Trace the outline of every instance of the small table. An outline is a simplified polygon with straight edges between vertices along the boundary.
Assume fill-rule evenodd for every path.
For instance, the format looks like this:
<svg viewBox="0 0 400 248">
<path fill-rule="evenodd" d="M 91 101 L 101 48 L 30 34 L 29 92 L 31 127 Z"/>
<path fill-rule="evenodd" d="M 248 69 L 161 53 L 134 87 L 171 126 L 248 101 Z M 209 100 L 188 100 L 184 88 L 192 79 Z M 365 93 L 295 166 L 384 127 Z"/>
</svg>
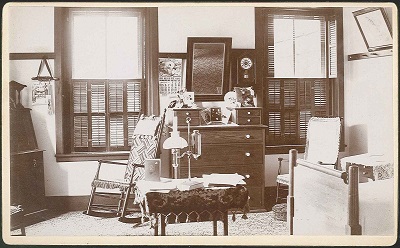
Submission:
<svg viewBox="0 0 400 248">
<path fill-rule="evenodd" d="M 159 190 L 154 188 L 143 194 L 146 190 L 144 185 L 149 183 L 137 182 L 136 189 L 136 197 L 135 202 L 140 204 L 143 216 L 149 217 L 155 230 L 154 235 L 158 236 L 159 221 L 161 225 L 161 235 L 165 237 L 165 228 L 170 219 L 177 220 L 180 216 L 185 216 L 185 222 L 191 220 L 194 216 L 196 221 L 209 220 L 213 220 L 213 235 L 217 236 L 217 221 L 222 220 L 224 227 L 224 235 L 228 235 L 228 211 L 240 211 L 244 213 L 243 218 L 246 218 L 246 214 L 248 210 L 248 190 L 242 185 L 227 187 L 208 187 L 182 191 L 175 189 L 164 189 L 160 186 Z M 176 182 L 176 179 L 170 179 L 172 183 L 167 183 L 164 188 L 168 188 Z M 145 190 L 142 192 L 141 188 Z"/>
<path fill-rule="evenodd" d="M 341 159 L 341 167 L 347 170 L 348 166 L 354 164 L 359 166 L 360 176 L 360 182 L 366 182 L 368 177 L 373 180 L 382 180 L 392 178 L 394 175 L 394 170 L 393 163 L 386 160 L 383 155 L 377 155 L 371 154 L 365 153 L 367 154 L 362 154 L 353 156 L 345 157 Z"/>
</svg>

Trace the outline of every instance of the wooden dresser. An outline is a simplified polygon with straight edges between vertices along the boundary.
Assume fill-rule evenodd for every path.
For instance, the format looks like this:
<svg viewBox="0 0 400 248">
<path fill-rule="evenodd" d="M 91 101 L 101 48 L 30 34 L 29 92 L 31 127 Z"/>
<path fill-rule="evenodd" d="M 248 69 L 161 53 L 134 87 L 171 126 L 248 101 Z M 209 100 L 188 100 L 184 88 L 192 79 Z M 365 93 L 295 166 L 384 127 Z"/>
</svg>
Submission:
<svg viewBox="0 0 400 248">
<path fill-rule="evenodd" d="M 204 174 L 217 173 L 237 173 L 249 177 L 246 181 L 250 196 L 250 207 L 254 209 L 259 209 L 264 208 L 264 187 L 265 141 L 265 126 L 259 125 L 235 125 L 230 124 L 226 125 L 192 126 L 190 131 L 199 130 L 201 134 L 202 144 L 202 154 L 198 160 L 191 158 L 191 177 L 200 177 Z M 180 178 L 184 178 L 188 176 L 188 160 L 186 156 L 180 160 Z M 177 128 L 183 138 L 187 139 L 187 127 L 181 126 Z"/>
</svg>

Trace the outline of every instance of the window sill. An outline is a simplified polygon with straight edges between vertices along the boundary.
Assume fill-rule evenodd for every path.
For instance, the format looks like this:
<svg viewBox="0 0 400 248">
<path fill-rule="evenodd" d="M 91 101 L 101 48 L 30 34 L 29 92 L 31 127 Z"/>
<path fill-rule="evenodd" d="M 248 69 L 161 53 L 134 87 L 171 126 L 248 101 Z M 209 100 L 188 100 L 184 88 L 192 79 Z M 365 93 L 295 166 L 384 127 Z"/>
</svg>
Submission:
<svg viewBox="0 0 400 248">
<path fill-rule="evenodd" d="M 300 153 L 304 153 L 305 149 L 305 145 L 279 145 L 273 146 L 267 145 L 265 149 L 265 153 L 266 155 L 281 154 L 288 154 L 291 149 L 295 149 Z"/>
<path fill-rule="evenodd" d="M 92 161 L 97 161 L 101 159 L 106 160 L 128 160 L 129 155 L 129 151 L 125 151 L 121 152 L 109 152 L 87 153 L 80 153 L 60 154 L 56 154 L 56 161 L 59 162 L 71 162 Z"/>
</svg>

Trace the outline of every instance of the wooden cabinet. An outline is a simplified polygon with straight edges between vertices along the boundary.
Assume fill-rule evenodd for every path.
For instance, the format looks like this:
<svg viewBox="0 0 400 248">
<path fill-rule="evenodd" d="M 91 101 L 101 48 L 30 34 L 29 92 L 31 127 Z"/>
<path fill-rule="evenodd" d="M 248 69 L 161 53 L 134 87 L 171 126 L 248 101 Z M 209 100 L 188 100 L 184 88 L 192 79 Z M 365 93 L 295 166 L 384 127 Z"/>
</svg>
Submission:
<svg viewBox="0 0 400 248">
<path fill-rule="evenodd" d="M 250 208 L 264 208 L 264 179 L 265 143 L 264 139 L 265 135 L 265 126 L 259 125 L 233 126 L 235 125 L 222 125 L 220 126 L 197 126 L 191 127 L 191 130 L 199 130 L 202 137 L 202 155 L 196 160 L 191 158 L 191 177 L 200 177 L 204 174 L 217 173 L 237 173 L 250 178 L 245 179 L 250 196 Z M 185 157 L 180 160 L 180 177 L 184 178 L 188 176 L 188 159 Z M 185 127 L 180 127 L 181 134 L 185 132 Z"/>
<path fill-rule="evenodd" d="M 29 108 L 24 108 L 20 103 L 20 91 L 26 87 L 26 86 L 13 81 L 10 84 L 10 171 L 10 205 L 22 205 L 25 215 L 30 215 L 35 212 L 45 209 L 45 194 L 44 177 L 43 150 L 39 149 L 36 138 L 32 120 L 31 113 Z"/>
<path fill-rule="evenodd" d="M 44 208 L 45 198 L 44 178 L 43 157 L 43 150 L 38 150 L 27 151 L 15 153 L 11 155 L 10 180 L 11 190 L 10 199 L 12 205 L 22 205 L 23 209 L 26 214 L 40 210 Z"/>
</svg>

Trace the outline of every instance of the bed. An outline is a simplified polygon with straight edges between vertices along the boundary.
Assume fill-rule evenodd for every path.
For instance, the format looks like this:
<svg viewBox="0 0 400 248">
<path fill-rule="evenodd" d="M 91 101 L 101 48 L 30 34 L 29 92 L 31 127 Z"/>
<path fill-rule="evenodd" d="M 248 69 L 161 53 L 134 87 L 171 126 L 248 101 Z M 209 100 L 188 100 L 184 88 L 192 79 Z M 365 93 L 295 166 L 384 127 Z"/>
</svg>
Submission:
<svg viewBox="0 0 400 248">
<path fill-rule="evenodd" d="M 290 167 L 289 169 L 290 179 L 288 202 L 288 221 L 290 233 L 294 235 L 367 235 L 380 236 L 384 235 L 391 236 L 395 234 L 395 216 L 394 193 L 395 183 L 394 178 L 359 183 L 359 174 L 357 165 L 351 165 L 348 171 L 344 171 L 328 168 L 322 165 L 311 163 L 301 159 L 297 159 L 297 151 L 292 150 L 289 155 Z"/>
</svg>

